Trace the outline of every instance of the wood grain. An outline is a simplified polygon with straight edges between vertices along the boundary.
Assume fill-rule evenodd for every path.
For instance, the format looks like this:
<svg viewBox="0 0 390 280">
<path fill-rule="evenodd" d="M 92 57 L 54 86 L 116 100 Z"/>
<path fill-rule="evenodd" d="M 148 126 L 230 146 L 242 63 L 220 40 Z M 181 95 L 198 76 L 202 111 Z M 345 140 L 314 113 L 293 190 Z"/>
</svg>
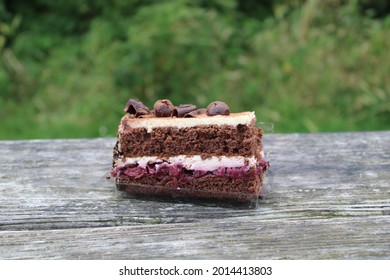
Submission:
<svg viewBox="0 0 390 280">
<path fill-rule="evenodd" d="M 114 138 L 58 140 L 0 141 L 0 259 L 9 259 L 211 259 L 390 259 L 390 131 L 376 132 L 304 134 L 275 134 L 265 136 L 265 147 L 269 155 L 271 169 L 267 176 L 267 186 L 269 192 L 256 209 L 249 209 L 215 206 L 203 203 L 189 203 L 129 198 L 115 190 L 113 181 L 105 179 L 111 166 L 112 148 L 115 142 Z"/>
</svg>

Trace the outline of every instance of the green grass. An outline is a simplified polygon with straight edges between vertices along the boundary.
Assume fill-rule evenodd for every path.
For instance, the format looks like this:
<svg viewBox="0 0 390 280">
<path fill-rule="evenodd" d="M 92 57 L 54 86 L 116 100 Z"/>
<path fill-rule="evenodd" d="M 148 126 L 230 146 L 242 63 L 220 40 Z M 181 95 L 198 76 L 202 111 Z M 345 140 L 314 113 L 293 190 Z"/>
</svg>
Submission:
<svg viewBox="0 0 390 280">
<path fill-rule="evenodd" d="M 185 0 L 161 1 L 143 6 L 129 16 L 108 12 L 91 18 L 89 25 L 83 21 L 83 31 L 49 29 L 54 15 L 43 16 L 42 25 L 28 25 L 28 17 L 24 17 L 16 35 L 2 36 L 7 40 L 13 39 L 10 46 L 0 45 L 2 59 L 0 65 L 0 139 L 65 138 L 114 136 L 127 99 L 137 97 L 151 108 L 156 99 L 169 98 L 174 104 L 193 103 L 203 107 L 213 100 L 223 100 L 229 104 L 232 111 L 255 110 L 259 121 L 274 122 L 276 132 L 312 132 L 386 130 L 390 129 L 390 17 L 375 19 L 360 14 L 350 0 L 345 5 L 323 4 L 327 1 L 309 1 L 285 14 L 260 20 L 245 16 L 230 6 L 219 9 L 206 8 L 200 5 L 189 5 Z"/>
</svg>

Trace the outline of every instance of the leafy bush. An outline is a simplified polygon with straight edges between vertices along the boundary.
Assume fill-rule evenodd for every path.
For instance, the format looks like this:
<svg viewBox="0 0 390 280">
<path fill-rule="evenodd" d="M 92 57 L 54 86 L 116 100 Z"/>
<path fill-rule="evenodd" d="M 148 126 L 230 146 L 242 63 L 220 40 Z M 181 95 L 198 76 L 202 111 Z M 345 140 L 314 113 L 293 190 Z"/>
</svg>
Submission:
<svg viewBox="0 0 390 280">
<path fill-rule="evenodd" d="M 151 107 L 156 99 L 169 98 L 176 104 L 193 102 L 202 107 L 217 99 L 226 101 L 233 111 L 255 110 L 260 121 L 275 122 L 276 132 L 309 132 L 389 129 L 390 110 L 389 103 L 390 87 L 388 78 L 390 53 L 389 54 L 390 22 L 389 9 L 383 13 L 384 1 L 354 1 L 282 0 L 274 1 L 214 0 L 130 1 L 126 0 L 102 1 L 83 0 L 59 1 L 40 0 L 28 1 L 0 1 L 0 88 L 0 139 L 114 136 L 123 107 L 129 97 L 137 97 Z"/>
</svg>

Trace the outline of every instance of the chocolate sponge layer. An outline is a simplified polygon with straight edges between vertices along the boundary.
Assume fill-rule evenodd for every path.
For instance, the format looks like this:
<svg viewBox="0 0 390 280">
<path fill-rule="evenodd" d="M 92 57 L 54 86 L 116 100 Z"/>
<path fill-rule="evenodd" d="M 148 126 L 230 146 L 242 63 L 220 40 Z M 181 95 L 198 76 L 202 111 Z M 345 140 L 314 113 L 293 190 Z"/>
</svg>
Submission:
<svg viewBox="0 0 390 280">
<path fill-rule="evenodd" d="M 253 125 L 249 126 L 243 125 L 233 126 L 225 125 L 219 126 L 215 125 L 207 126 L 200 126 L 189 128 L 182 128 L 180 129 L 173 127 L 154 128 L 151 133 L 147 133 L 146 128 L 131 128 L 118 134 L 118 141 L 114 155 L 128 157 L 151 156 L 163 156 L 188 155 L 215 156 L 221 155 L 230 156 L 252 156 L 261 157 L 260 153 L 262 149 L 262 130 Z"/>
<path fill-rule="evenodd" d="M 208 175 L 188 181 L 182 185 L 175 177 L 165 176 L 148 175 L 141 178 L 136 179 L 125 176 L 117 177 L 117 186 L 118 190 L 125 191 L 129 193 L 136 194 L 159 196 L 165 196 L 197 198 L 209 198 L 225 200 L 246 201 L 257 199 L 261 190 L 262 180 L 262 176 L 257 176 L 249 179 L 245 178 L 216 177 L 211 175 Z"/>
</svg>

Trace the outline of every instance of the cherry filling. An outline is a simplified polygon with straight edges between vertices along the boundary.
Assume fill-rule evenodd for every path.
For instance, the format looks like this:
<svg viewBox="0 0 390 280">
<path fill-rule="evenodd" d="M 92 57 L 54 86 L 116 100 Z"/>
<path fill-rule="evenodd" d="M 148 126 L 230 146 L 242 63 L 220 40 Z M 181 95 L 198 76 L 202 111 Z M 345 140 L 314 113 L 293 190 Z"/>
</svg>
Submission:
<svg viewBox="0 0 390 280">
<path fill-rule="evenodd" d="M 150 163 L 143 167 L 142 167 L 137 164 L 129 164 L 124 166 L 116 167 L 112 170 L 111 175 L 114 177 L 119 177 L 123 175 L 126 175 L 133 178 L 140 178 L 148 174 L 155 175 L 159 175 L 175 177 L 177 178 L 184 177 L 198 178 L 209 174 L 220 177 L 245 178 L 255 177 L 257 175 L 262 175 L 268 168 L 269 164 L 264 160 L 260 160 L 254 168 L 248 166 L 234 167 L 221 167 L 213 171 L 201 170 L 189 170 L 179 163 L 169 163 L 165 161 L 154 163 Z"/>
</svg>

